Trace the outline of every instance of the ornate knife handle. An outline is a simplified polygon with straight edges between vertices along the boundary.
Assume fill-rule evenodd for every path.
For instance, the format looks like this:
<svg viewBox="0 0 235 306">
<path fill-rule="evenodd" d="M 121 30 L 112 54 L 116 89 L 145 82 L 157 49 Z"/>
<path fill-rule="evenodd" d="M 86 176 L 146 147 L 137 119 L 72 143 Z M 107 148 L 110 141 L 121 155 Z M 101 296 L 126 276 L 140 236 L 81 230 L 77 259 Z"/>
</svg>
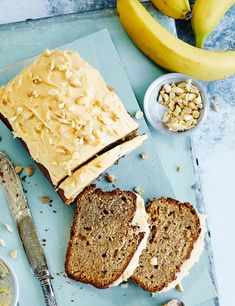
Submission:
<svg viewBox="0 0 235 306">
<path fill-rule="evenodd" d="M 51 278 L 49 272 L 44 270 L 43 272 L 37 275 L 37 277 L 39 280 L 41 284 L 43 291 L 45 299 L 46 305 L 47 306 L 57 306 L 56 298 L 54 292 L 53 287 L 51 282 Z"/>
</svg>

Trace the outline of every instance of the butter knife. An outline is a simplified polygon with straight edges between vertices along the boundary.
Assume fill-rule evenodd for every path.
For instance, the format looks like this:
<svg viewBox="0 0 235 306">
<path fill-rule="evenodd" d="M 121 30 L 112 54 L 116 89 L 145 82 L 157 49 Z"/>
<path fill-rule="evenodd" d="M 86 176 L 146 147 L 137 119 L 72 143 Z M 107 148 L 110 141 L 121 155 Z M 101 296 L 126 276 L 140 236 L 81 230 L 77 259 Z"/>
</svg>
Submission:
<svg viewBox="0 0 235 306">
<path fill-rule="evenodd" d="M 37 277 L 41 284 L 44 293 L 45 301 L 47 306 L 57 306 L 56 300 L 54 292 L 51 281 L 51 277 L 44 254 L 28 205 L 22 187 L 21 182 L 18 176 L 15 171 L 15 169 L 10 160 L 3 152 L 0 152 L 0 181 L 7 198 L 8 203 L 12 216 L 15 221 L 18 232 L 20 237 L 27 257 L 33 273 Z"/>
</svg>

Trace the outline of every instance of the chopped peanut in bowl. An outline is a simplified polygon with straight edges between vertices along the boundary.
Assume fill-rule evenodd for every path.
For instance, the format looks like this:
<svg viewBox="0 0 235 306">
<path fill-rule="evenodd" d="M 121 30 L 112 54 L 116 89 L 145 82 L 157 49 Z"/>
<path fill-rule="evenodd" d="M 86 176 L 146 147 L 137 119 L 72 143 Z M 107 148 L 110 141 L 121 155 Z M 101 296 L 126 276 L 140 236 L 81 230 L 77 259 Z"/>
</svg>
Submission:
<svg viewBox="0 0 235 306">
<path fill-rule="evenodd" d="M 196 86 L 192 84 L 192 80 L 188 79 L 177 84 L 173 83 L 163 85 L 156 100 L 161 104 L 164 105 L 167 109 L 161 120 L 168 127 L 169 131 L 176 132 L 181 132 L 186 131 L 196 126 L 201 115 L 201 111 L 204 107 L 200 91 Z"/>
</svg>

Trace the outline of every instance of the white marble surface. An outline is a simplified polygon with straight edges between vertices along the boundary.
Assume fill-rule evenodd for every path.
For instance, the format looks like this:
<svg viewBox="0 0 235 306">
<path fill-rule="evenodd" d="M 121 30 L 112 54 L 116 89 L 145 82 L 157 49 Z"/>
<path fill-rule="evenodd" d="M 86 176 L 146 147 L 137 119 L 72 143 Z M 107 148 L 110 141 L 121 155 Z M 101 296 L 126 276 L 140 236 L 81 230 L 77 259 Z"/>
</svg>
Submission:
<svg viewBox="0 0 235 306">
<path fill-rule="evenodd" d="M 220 301 L 222 306 L 231 306 L 235 305 L 234 285 L 235 265 L 235 249 L 233 235 L 234 231 L 235 201 L 235 110 L 235 76 L 228 81 L 209 84 L 210 101 L 217 95 L 216 102 L 220 108 L 220 112 L 209 111 L 208 119 L 199 132 L 193 136 L 193 139 L 200 166 L 200 173 L 205 204 L 206 206 L 211 234 L 212 245 L 219 288 Z M 0 3 L 0 24 L 61 14 L 62 13 L 69 13 L 84 9 L 83 5 L 84 1 L 66 0 L 30 0 L 26 1 L 10 0 L 2 0 Z M 207 47 L 213 48 L 215 47 L 222 48 L 234 48 L 235 34 L 230 25 L 234 21 L 235 9 L 233 8 L 224 18 L 221 23 L 218 30 L 213 33 Z M 92 5 L 94 8 L 105 1 L 96 1 L 88 0 L 86 5 Z M 112 4 L 116 1 L 108 1 Z"/>
</svg>

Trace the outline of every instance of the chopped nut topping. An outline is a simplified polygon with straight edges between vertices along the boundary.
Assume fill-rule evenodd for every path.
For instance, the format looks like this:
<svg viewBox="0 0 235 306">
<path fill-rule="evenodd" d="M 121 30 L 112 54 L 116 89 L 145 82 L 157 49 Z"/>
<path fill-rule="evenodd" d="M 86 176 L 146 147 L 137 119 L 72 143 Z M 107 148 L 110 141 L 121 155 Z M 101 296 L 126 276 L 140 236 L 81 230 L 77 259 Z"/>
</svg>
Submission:
<svg viewBox="0 0 235 306">
<path fill-rule="evenodd" d="M 3 238 L 0 238 L 0 246 L 5 247 L 6 247 L 6 244 Z"/>
<path fill-rule="evenodd" d="M 65 118 L 65 111 L 61 109 L 62 110 L 59 110 L 55 111 L 55 113 L 58 117 L 63 118 Z"/>
<path fill-rule="evenodd" d="M 34 168 L 30 167 L 27 167 L 26 170 L 26 174 L 29 176 L 33 175 L 34 171 Z"/>
<path fill-rule="evenodd" d="M 7 223 L 5 223 L 5 226 L 7 230 L 8 231 L 12 233 L 13 231 L 11 225 Z"/>
<path fill-rule="evenodd" d="M 75 105 L 71 104 L 73 105 L 70 105 L 68 109 L 70 112 L 74 112 L 76 108 Z"/>
<path fill-rule="evenodd" d="M 64 103 L 60 103 L 58 106 L 59 109 L 62 109 L 66 106 L 65 105 Z"/>
<path fill-rule="evenodd" d="M 80 87 L 81 86 L 81 82 L 77 79 L 72 79 L 74 80 L 70 80 L 70 84 L 71 86 L 77 88 L 75 87 Z"/>
<path fill-rule="evenodd" d="M 149 154 L 150 153 L 144 152 L 140 154 L 141 158 L 145 160 L 149 158 Z"/>
<path fill-rule="evenodd" d="M 143 112 L 139 110 L 137 112 L 136 110 L 135 117 L 138 121 L 139 120 L 143 118 Z"/>
<path fill-rule="evenodd" d="M 14 116 L 10 118 L 11 123 L 12 122 L 16 121 L 17 117 L 18 116 Z"/>
<path fill-rule="evenodd" d="M 23 169 L 22 165 L 17 165 L 16 167 L 15 165 L 15 170 L 18 175 L 22 170 Z"/>
<path fill-rule="evenodd" d="M 184 292 L 184 288 L 183 288 L 182 284 L 177 284 L 175 287 L 176 290 L 180 292 Z"/>
<path fill-rule="evenodd" d="M 33 82 L 34 84 L 38 84 L 42 83 L 42 80 L 38 75 L 33 78 Z"/>
<path fill-rule="evenodd" d="M 112 183 L 116 181 L 116 177 L 114 175 L 110 174 L 109 174 L 105 177 L 108 182 Z"/>
<path fill-rule="evenodd" d="M 27 93 L 28 95 L 28 97 L 32 97 L 37 98 L 39 97 L 39 94 L 37 90 L 32 90 Z"/>
<path fill-rule="evenodd" d="M 40 197 L 41 204 L 42 203 L 49 203 L 50 202 L 50 198 L 48 197 Z"/>
<path fill-rule="evenodd" d="M 23 112 L 23 108 L 22 107 L 18 107 L 16 111 L 16 112 L 18 115 L 22 113 Z"/>
<path fill-rule="evenodd" d="M 12 250 L 10 253 L 10 257 L 13 259 L 17 259 L 18 255 L 18 254 L 17 250 Z"/>
<path fill-rule="evenodd" d="M 62 65 L 56 65 L 56 67 L 55 67 L 57 70 L 61 72 L 66 70 L 66 66 L 61 64 Z"/>
<path fill-rule="evenodd" d="M 134 190 L 135 192 L 141 196 L 143 195 L 144 191 L 143 189 L 139 187 L 135 187 Z"/>
<path fill-rule="evenodd" d="M 73 155 L 73 159 L 79 159 L 80 157 L 80 156 L 79 152 L 74 152 Z"/>
<path fill-rule="evenodd" d="M 69 68 L 67 71 L 66 69 L 65 75 L 66 79 L 67 79 L 71 78 L 73 73 L 72 72 Z"/>
<path fill-rule="evenodd" d="M 6 99 L 3 98 L 2 100 L 2 104 L 5 105 L 7 105 L 7 103 Z"/>
<path fill-rule="evenodd" d="M 52 88 L 48 90 L 48 94 L 51 96 L 55 96 L 59 94 L 59 91 L 57 89 L 53 88 Z"/>
<path fill-rule="evenodd" d="M 47 58 L 48 57 L 51 55 L 51 51 L 48 49 L 47 48 L 44 52 L 44 54 Z"/>
</svg>

